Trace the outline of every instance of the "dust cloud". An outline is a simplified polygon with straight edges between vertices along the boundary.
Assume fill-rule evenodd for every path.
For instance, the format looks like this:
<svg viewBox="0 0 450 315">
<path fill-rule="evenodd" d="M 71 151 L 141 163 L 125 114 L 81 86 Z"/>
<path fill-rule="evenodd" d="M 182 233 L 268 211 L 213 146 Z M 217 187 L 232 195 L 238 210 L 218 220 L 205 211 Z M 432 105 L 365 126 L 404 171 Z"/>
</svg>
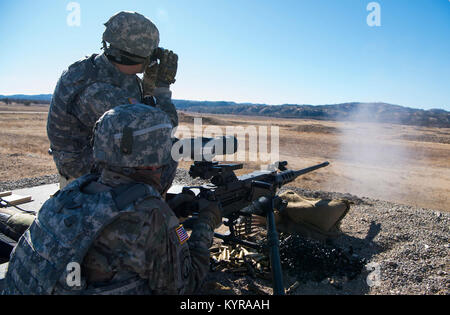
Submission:
<svg viewBox="0 0 450 315">
<path fill-rule="evenodd" d="M 407 194 L 407 186 L 403 184 L 407 182 L 409 171 L 408 166 L 411 153 L 399 142 L 393 128 L 388 124 L 377 122 L 376 107 L 369 104 L 363 104 L 351 112 L 340 125 L 339 148 L 336 159 L 335 167 L 339 169 L 338 173 L 342 175 L 335 178 L 330 184 L 335 191 L 346 192 L 357 195 L 393 201 Z"/>
</svg>

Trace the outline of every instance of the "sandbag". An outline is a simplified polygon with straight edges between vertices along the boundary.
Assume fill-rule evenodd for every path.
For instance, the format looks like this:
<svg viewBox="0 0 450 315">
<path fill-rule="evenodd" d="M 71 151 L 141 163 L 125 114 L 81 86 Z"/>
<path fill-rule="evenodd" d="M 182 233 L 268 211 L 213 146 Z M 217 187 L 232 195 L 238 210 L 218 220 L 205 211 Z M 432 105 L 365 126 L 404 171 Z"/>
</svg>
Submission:
<svg viewBox="0 0 450 315">
<path fill-rule="evenodd" d="M 31 214 L 25 213 L 15 209 L 0 209 L 0 232 L 4 234 L 15 241 L 17 241 L 20 237 L 33 222 L 35 218 L 35 216 Z"/>
<path fill-rule="evenodd" d="M 287 191 L 279 195 L 282 199 L 288 202 L 287 207 L 282 212 L 276 211 L 274 215 L 277 228 L 280 232 L 295 233 L 308 237 L 320 240 L 338 237 L 341 233 L 340 228 L 340 224 L 342 220 L 346 215 L 350 209 L 350 201 L 338 199 L 337 200 L 321 199 L 314 199 L 302 197 L 293 191 Z"/>
</svg>

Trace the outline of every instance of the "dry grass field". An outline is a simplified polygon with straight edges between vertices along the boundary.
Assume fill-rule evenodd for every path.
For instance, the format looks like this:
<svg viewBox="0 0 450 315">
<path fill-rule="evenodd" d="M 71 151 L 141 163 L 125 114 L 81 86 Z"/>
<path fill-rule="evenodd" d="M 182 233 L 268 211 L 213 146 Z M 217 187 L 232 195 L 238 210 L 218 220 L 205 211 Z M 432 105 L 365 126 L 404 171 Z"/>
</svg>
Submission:
<svg viewBox="0 0 450 315">
<path fill-rule="evenodd" d="M 299 178 L 292 185 L 314 190 L 324 190 L 349 193 L 432 209 L 450 211 L 450 128 L 432 128 L 384 124 L 375 124 L 352 122 L 337 122 L 291 119 L 269 119 L 265 117 L 234 116 L 228 115 L 202 115 L 203 128 L 214 126 L 226 133 L 225 126 L 253 128 L 267 127 L 270 137 L 271 127 L 277 126 L 279 130 L 279 159 L 288 161 L 291 168 L 301 168 L 325 161 L 330 161 L 330 166 Z M 52 158 L 47 153 L 49 144 L 46 134 L 46 122 L 48 106 L 30 106 L 8 105 L 0 103 L 0 181 L 13 180 L 57 173 Z M 260 168 L 261 160 L 250 160 L 248 155 L 243 161 L 246 167 L 237 174 L 242 174 Z M 201 115 L 192 113 L 180 113 L 180 124 L 192 129 L 193 117 Z M 191 162 L 181 161 L 180 166 L 187 169 Z M 272 141 L 268 141 L 269 148 Z"/>
<path fill-rule="evenodd" d="M 52 157 L 48 153 L 49 143 L 46 132 L 46 122 L 48 110 L 48 106 L 38 106 L 6 105 L 0 102 L 0 181 L 4 181 L 15 180 L 23 178 L 40 176 L 57 173 Z"/>
</svg>

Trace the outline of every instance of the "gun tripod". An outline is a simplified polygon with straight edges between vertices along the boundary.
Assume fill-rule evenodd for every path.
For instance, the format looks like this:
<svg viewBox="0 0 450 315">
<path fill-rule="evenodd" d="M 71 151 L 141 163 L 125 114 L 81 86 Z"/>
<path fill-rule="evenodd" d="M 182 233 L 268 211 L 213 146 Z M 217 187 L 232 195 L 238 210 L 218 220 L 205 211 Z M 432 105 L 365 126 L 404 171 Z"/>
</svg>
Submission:
<svg viewBox="0 0 450 315">
<path fill-rule="evenodd" d="M 274 295 L 284 295 L 285 293 L 279 249 L 279 239 L 275 224 L 274 214 L 275 204 L 282 200 L 275 196 L 271 197 L 262 197 L 243 210 L 228 217 L 228 221 L 223 223 L 229 228 L 229 234 L 214 233 L 214 237 L 221 239 L 226 244 L 238 244 L 261 251 L 266 250 L 269 252 L 269 256 L 273 282 L 273 291 Z M 235 228 L 237 221 L 241 216 L 250 217 L 254 214 L 266 217 L 267 227 L 267 241 L 265 245 L 258 244 L 254 242 L 247 241 L 240 238 Z"/>
</svg>

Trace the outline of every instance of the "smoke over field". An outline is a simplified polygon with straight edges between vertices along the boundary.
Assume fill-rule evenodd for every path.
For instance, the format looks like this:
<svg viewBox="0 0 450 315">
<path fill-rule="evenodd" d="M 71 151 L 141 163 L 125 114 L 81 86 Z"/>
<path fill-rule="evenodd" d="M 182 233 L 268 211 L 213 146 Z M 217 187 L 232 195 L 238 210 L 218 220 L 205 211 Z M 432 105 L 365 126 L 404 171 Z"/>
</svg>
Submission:
<svg viewBox="0 0 450 315">
<path fill-rule="evenodd" d="M 353 112 L 347 122 L 340 123 L 338 141 L 340 146 L 336 157 L 341 163 L 341 172 L 354 180 L 350 181 L 340 181 L 337 177 L 331 182 L 338 187 L 340 191 L 348 191 L 358 195 L 370 196 L 388 200 L 406 194 L 408 188 L 404 184 L 408 179 L 411 168 L 411 159 L 414 159 L 414 152 L 397 138 L 398 129 L 393 129 L 391 125 L 374 122 L 367 123 L 368 120 L 372 120 L 375 115 L 370 107 L 362 107 L 357 111 Z"/>
</svg>

